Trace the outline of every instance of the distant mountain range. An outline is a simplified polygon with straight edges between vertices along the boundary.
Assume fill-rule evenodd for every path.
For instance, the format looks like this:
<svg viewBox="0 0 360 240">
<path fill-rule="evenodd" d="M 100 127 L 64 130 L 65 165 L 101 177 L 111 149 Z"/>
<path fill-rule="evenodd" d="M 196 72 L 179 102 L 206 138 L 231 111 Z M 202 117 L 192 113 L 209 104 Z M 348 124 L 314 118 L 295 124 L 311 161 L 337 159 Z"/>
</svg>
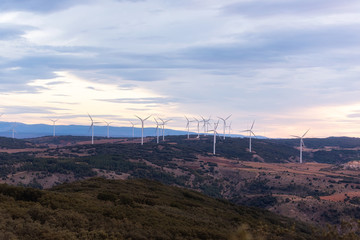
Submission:
<svg viewBox="0 0 360 240">
<path fill-rule="evenodd" d="M 53 134 L 53 126 L 45 124 L 32 124 L 16 123 L 15 132 L 15 138 L 31 138 L 44 136 L 48 136 Z M 91 134 L 89 126 L 81 125 L 56 125 L 56 135 L 59 136 L 65 135 L 82 136 L 90 136 Z M 132 137 L 132 127 L 120 127 L 110 126 L 110 137 Z M 0 122 L 0 136 L 7 137 L 12 137 L 12 128 L 14 124 L 13 122 Z M 107 126 L 95 126 L 94 131 L 94 135 L 100 137 L 107 137 Z M 186 131 L 182 131 L 170 129 L 165 129 L 165 135 L 185 135 L 188 133 Z M 144 136 L 156 136 L 156 128 L 144 128 Z M 135 137 L 141 137 L 141 128 L 134 128 L 134 133 Z M 245 137 L 242 135 L 230 134 L 231 137 Z M 191 135 L 198 134 L 194 132 L 190 132 Z"/>
</svg>

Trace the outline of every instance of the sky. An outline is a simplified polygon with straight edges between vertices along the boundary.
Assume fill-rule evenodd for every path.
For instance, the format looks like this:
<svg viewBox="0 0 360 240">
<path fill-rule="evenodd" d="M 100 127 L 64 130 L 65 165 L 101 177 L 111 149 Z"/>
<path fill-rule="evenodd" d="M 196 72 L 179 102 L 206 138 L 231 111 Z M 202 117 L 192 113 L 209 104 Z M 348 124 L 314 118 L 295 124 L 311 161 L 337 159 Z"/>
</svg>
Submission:
<svg viewBox="0 0 360 240">
<path fill-rule="evenodd" d="M 89 124 L 88 112 L 97 122 L 112 121 L 114 126 L 130 126 L 129 119 L 141 125 L 134 115 L 145 117 L 153 115 L 146 123 L 149 127 L 154 125 L 153 116 L 171 120 L 168 124 L 169 128 L 184 130 L 186 125 L 185 115 L 190 119 L 210 116 L 216 122 L 218 117 L 226 117 L 232 115 L 226 124 L 232 124 L 232 133 L 241 133 L 255 121 L 254 134 L 270 137 L 288 137 L 302 134 L 309 129 L 308 137 L 346 136 L 360 137 L 360 2 L 353 0 L 344 1 L 332 0 L 190 0 L 175 1 L 154 0 L 1 0 L 0 8 L 0 112 L 4 114 L 0 120 L 30 123 L 51 123 L 49 118 L 60 118 L 58 124 Z M 191 122 L 191 129 L 196 131 L 196 124 Z"/>
</svg>

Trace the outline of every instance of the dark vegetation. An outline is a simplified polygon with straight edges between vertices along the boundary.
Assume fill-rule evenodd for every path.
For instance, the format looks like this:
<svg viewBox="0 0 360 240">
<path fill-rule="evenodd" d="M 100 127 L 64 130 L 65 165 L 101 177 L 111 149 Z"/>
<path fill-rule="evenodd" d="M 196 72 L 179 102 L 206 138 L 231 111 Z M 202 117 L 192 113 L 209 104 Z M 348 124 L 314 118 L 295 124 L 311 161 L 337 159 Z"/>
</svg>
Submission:
<svg viewBox="0 0 360 240">
<path fill-rule="evenodd" d="M 0 137 L 0 148 L 17 149 L 28 148 L 33 146 L 33 144 L 29 141 L 24 140 L 20 139 L 15 139 L 3 137 Z"/>
<path fill-rule="evenodd" d="M 348 137 L 330 137 L 326 138 L 305 138 L 304 141 L 306 147 L 311 148 L 316 148 L 314 149 L 328 147 L 351 148 L 355 148 L 360 146 L 360 138 Z M 271 139 L 272 142 L 284 145 L 291 146 L 298 146 L 299 144 L 299 140 L 297 139 Z"/>
<path fill-rule="evenodd" d="M 242 230 L 249 234 L 267 239 L 320 239 L 328 233 L 314 230 L 311 226 L 283 217 L 278 216 L 267 211 L 253 208 L 237 206 L 226 201 L 213 199 L 193 191 L 163 185 L 157 182 L 142 180 L 115 181 L 98 178 L 83 181 L 58 186 L 49 191 L 40 190 L 4 185 L 0 185 L 0 239 L 152 239 L 226 239 L 230 236 L 235 240 Z M 354 238 L 329 238 L 333 239 L 356 239 Z M 243 226 L 247 226 L 245 230 Z"/>
</svg>

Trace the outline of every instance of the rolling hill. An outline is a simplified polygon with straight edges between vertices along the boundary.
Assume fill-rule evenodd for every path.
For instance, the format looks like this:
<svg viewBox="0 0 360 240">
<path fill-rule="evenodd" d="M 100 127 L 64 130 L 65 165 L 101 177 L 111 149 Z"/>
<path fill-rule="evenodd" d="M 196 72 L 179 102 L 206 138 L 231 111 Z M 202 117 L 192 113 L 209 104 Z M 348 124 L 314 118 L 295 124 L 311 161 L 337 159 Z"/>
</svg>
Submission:
<svg viewBox="0 0 360 240">
<path fill-rule="evenodd" d="M 309 225 L 276 215 L 264 210 L 234 205 L 227 201 L 210 198 L 200 193 L 180 188 L 163 185 L 157 182 L 145 180 L 136 180 L 118 181 L 95 178 L 89 180 L 60 185 L 47 191 L 4 185 L 0 185 L 0 238 L 5 239 L 164 239 L 243 239 L 243 235 L 252 236 L 256 239 L 281 239 L 288 240 L 319 239 L 323 232 L 315 230 Z"/>
</svg>

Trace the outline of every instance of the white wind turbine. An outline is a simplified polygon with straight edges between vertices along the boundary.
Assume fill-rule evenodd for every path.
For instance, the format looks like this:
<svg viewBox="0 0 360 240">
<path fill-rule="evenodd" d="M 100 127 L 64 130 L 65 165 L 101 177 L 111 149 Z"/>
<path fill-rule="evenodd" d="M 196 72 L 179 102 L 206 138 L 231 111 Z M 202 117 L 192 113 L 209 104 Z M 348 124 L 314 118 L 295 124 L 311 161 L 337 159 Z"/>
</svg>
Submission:
<svg viewBox="0 0 360 240">
<path fill-rule="evenodd" d="M 209 131 L 214 132 L 213 148 L 213 155 L 217 154 L 216 153 L 216 135 L 218 134 L 216 130 L 218 126 L 219 122 L 219 121 L 216 123 L 214 123 L 214 129 Z"/>
<path fill-rule="evenodd" d="M 157 139 L 156 137 L 157 141 L 157 145 L 159 142 L 159 125 L 160 125 L 158 121 L 157 121 L 155 117 L 154 119 L 156 123 L 156 131 Z"/>
<path fill-rule="evenodd" d="M 300 137 L 301 136 L 290 135 L 299 139 L 300 139 L 300 163 L 304 162 L 301 160 L 303 160 L 302 157 L 302 153 L 304 145 L 303 139 L 310 129 L 309 129 Z"/>
<path fill-rule="evenodd" d="M 202 119 L 203 125 L 204 135 L 205 135 L 207 131 L 208 133 L 208 126 L 207 128 L 209 121 L 210 123 L 211 116 L 207 119 L 206 119 L 201 116 L 200 116 Z"/>
<path fill-rule="evenodd" d="M 96 123 L 100 123 L 98 122 L 94 122 L 93 119 L 89 113 L 88 114 L 88 115 L 91 121 L 91 126 L 90 124 L 89 131 L 91 128 L 92 134 L 92 144 L 94 144 L 94 124 Z"/>
<path fill-rule="evenodd" d="M 60 119 L 52 120 L 54 119 L 49 119 L 52 123 L 53 121 L 53 137 L 55 137 L 55 128 L 56 122 Z"/>
<path fill-rule="evenodd" d="M 227 126 L 228 128 L 228 134 L 230 137 L 231 133 L 232 127 L 231 128 L 232 122 L 229 122 L 231 123 Z"/>
<path fill-rule="evenodd" d="M 229 115 L 229 116 L 225 118 L 217 117 L 223 121 L 223 138 L 225 141 L 226 133 L 226 120 L 228 120 L 232 115 L 233 114 Z"/>
<path fill-rule="evenodd" d="M 165 128 L 165 124 L 171 120 L 172 119 L 164 120 L 160 118 L 159 118 L 162 122 L 162 139 L 164 142 L 164 136 Z"/>
<path fill-rule="evenodd" d="M 198 132 L 197 138 L 200 138 L 200 131 L 199 133 L 200 129 L 200 121 L 198 119 L 194 118 L 194 119 L 197 123 L 197 134 Z"/>
<path fill-rule="evenodd" d="M 208 129 L 210 124 L 211 116 L 209 116 L 209 117 L 206 121 L 205 119 L 206 125 L 206 132 L 207 132 L 210 130 Z"/>
<path fill-rule="evenodd" d="M 141 121 L 142 126 L 142 130 L 141 134 L 142 132 L 141 137 L 141 145 L 143 145 L 143 135 L 144 127 L 144 123 L 147 119 L 151 117 L 151 115 L 144 119 L 141 118 L 136 115 L 135 116 Z"/>
<path fill-rule="evenodd" d="M 252 152 L 252 146 L 251 139 L 252 141 L 252 136 L 256 137 L 253 131 L 252 131 L 255 121 L 255 119 L 252 124 L 250 129 L 243 131 L 245 132 L 249 132 L 249 152 Z"/>
<path fill-rule="evenodd" d="M 134 126 L 135 126 L 133 122 L 132 121 L 128 121 L 131 123 L 132 127 L 132 136 L 134 139 Z"/>
<path fill-rule="evenodd" d="M 103 121 L 106 123 L 107 127 L 107 138 L 110 138 L 110 133 L 109 128 L 110 130 L 110 124 L 114 123 L 112 122 Z"/>
<path fill-rule="evenodd" d="M 185 115 L 185 117 L 187 121 L 186 127 L 187 131 L 187 139 L 189 139 L 189 133 L 190 129 L 189 131 L 190 127 L 190 123 L 194 121 L 190 121 Z"/>
<path fill-rule="evenodd" d="M 15 132 L 16 132 L 15 128 L 17 124 L 18 123 L 14 122 L 11 128 L 12 133 L 12 137 L 14 140 L 15 136 Z"/>
</svg>

